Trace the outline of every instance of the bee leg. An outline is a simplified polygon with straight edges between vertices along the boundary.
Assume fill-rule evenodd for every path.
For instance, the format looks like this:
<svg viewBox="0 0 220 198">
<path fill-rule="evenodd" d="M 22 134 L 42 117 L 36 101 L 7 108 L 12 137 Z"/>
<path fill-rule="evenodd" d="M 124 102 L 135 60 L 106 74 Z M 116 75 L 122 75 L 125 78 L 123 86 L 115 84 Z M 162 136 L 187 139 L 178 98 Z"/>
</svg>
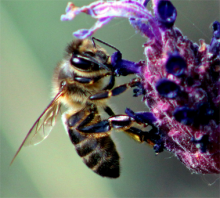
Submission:
<svg viewBox="0 0 220 198">
<path fill-rule="evenodd" d="M 111 129 L 111 127 L 108 121 L 109 120 L 104 120 L 102 121 L 101 121 L 95 124 L 87 126 L 83 126 L 83 124 L 80 124 L 77 128 L 77 129 L 79 132 L 88 133 L 105 133 L 110 131 Z"/>
<path fill-rule="evenodd" d="M 109 98 L 113 96 L 115 96 L 119 95 L 124 92 L 129 88 L 135 87 L 136 86 L 140 84 L 140 79 L 138 78 L 134 78 L 136 79 L 132 79 L 131 82 L 120 85 L 111 90 L 107 90 L 103 92 L 103 91 L 94 95 L 90 96 L 89 99 L 92 100 L 97 100 Z"/>
<path fill-rule="evenodd" d="M 145 142 L 152 146 L 156 154 L 157 154 L 163 151 L 164 149 L 164 142 L 161 137 L 157 128 L 158 127 L 152 126 L 152 129 L 149 131 L 143 131 L 135 127 L 131 127 L 124 132 L 128 132 L 132 137 L 136 140 L 140 142 Z M 132 136 L 137 136 L 135 137 Z"/>
<path fill-rule="evenodd" d="M 146 132 L 144 132 L 140 130 L 133 127 L 127 130 L 131 133 L 139 136 L 140 140 L 144 141 L 153 146 L 156 153 L 157 154 L 163 151 L 164 149 L 164 144 L 161 133 L 155 125 L 154 123 L 157 121 L 156 117 L 150 112 L 134 112 L 130 109 L 128 107 L 125 111 L 126 114 L 131 117 L 139 124 L 149 125 L 153 128 L 150 131 Z"/>
<path fill-rule="evenodd" d="M 104 109 L 105 112 L 110 116 L 114 116 L 115 114 L 109 106 L 106 106 Z"/>
<path fill-rule="evenodd" d="M 127 115 L 115 115 L 117 116 L 113 116 L 106 120 L 103 120 L 97 123 L 87 126 L 83 125 L 85 124 L 80 124 L 77 128 L 78 131 L 85 133 L 105 133 L 110 132 L 112 128 L 122 130 L 130 134 L 133 138 L 139 142 L 145 142 L 153 146 L 155 153 L 157 154 L 163 151 L 164 149 L 164 143 L 158 130 L 158 128 L 153 125 L 152 124 L 152 129 L 149 131 L 142 131 L 142 130 L 135 127 L 131 127 L 135 120 L 131 117 Z"/>
<path fill-rule="evenodd" d="M 88 115 L 86 119 L 80 124 L 77 129 L 81 132 L 88 133 L 105 133 L 110 132 L 112 128 L 122 130 L 128 133 L 136 140 L 140 142 L 145 142 L 153 146 L 153 148 L 156 154 L 161 153 L 164 149 L 164 143 L 161 132 L 158 129 L 155 125 L 156 120 L 157 120 L 152 113 L 148 112 L 133 112 L 131 109 L 127 108 L 125 112 L 128 115 L 115 115 L 111 117 L 106 120 L 99 121 L 99 122 L 88 126 L 84 126 L 89 122 L 85 121 L 92 117 L 92 113 L 94 118 L 96 113 L 98 113 L 96 109 L 96 111 L 92 111 L 90 115 Z M 150 131 L 142 131 L 142 130 L 131 126 L 134 122 L 140 125 L 144 125 L 145 126 L 150 125 L 151 127 Z M 106 109 L 111 109 L 107 105 Z"/>
<path fill-rule="evenodd" d="M 71 116 L 68 120 L 68 126 L 76 128 L 79 132 L 90 133 L 104 133 L 108 132 L 112 129 L 110 128 L 121 129 L 127 128 L 132 124 L 133 120 L 133 119 L 126 115 L 116 115 L 115 117 L 114 112 L 111 109 L 108 105 L 105 109 L 109 114 L 114 115 L 114 116 L 113 116 L 106 120 L 100 120 L 100 117 L 98 113 L 97 108 L 92 108 L 88 111 L 82 110 Z M 96 124 L 91 124 L 94 120 Z"/>
<path fill-rule="evenodd" d="M 98 80 L 100 79 L 96 79 L 87 77 L 76 76 L 75 78 L 74 76 L 74 81 L 84 84 L 92 84 Z"/>
<path fill-rule="evenodd" d="M 68 120 L 68 126 L 69 128 L 73 128 L 80 132 L 87 132 L 87 128 L 89 131 L 89 133 L 98 133 L 106 132 L 110 131 L 111 127 L 108 121 L 109 120 L 105 120 L 101 121 L 100 115 L 99 115 L 96 107 L 91 106 L 89 109 L 83 109 L 80 111 L 71 116 Z M 110 114 L 114 112 L 109 108 L 111 107 L 106 107 Z M 94 132 L 93 131 L 94 129 Z"/>
<path fill-rule="evenodd" d="M 115 76 L 111 73 L 108 73 L 101 75 L 97 77 L 88 77 L 78 76 L 74 76 L 74 81 L 76 81 L 83 84 L 91 84 L 89 85 L 93 84 L 102 78 L 103 78 L 109 75 L 111 76 L 109 82 L 103 89 L 104 90 L 108 90 L 113 88 L 115 84 Z"/>
<path fill-rule="evenodd" d="M 115 76 L 113 75 L 111 75 L 109 83 L 106 85 L 107 86 L 102 89 L 104 90 L 109 90 L 113 88 L 115 84 Z"/>
<path fill-rule="evenodd" d="M 74 76 L 74 81 L 78 82 L 83 84 L 90 84 L 90 85 L 93 84 L 102 78 L 112 74 L 112 73 L 106 73 L 107 74 L 99 75 L 98 77 L 83 77 L 83 76 Z M 108 86 L 111 88 L 114 86 L 114 80 L 110 80 L 111 83 L 109 83 L 110 85 L 107 85 L 107 88 L 108 88 Z M 113 83 L 113 86 L 110 84 Z M 111 81 L 113 81 L 113 82 L 111 82 Z M 111 87 L 112 86 L 112 87 Z"/>
<path fill-rule="evenodd" d="M 125 112 L 128 115 L 115 115 L 105 120 L 100 120 L 97 109 L 98 108 L 92 107 L 86 115 L 84 111 L 76 113 L 74 117 L 75 122 L 72 122 L 72 126 L 77 124 L 76 129 L 77 131 L 85 133 L 105 133 L 110 132 L 112 128 L 122 130 L 128 133 L 136 140 L 140 142 L 145 142 L 153 146 L 155 153 L 158 154 L 164 150 L 164 143 L 161 132 L 158 129 L 153 123 L 157 120 L 150 112 L 134 112 L 130 109 L 127 108 Z M 146 126 L 150 124 L 151 128 L 150 131 L 142 131 L 142 130 L 132 126 L 134 122 L 139 124 L 139 125 L 143 124 Z M 90 123 L 95 120 L 95 125 Z M 111 110 L 107 105 L 106 109 Z M 80 120 L 79 118 L 84 118 Z"/>
<path fill-rule="evenodd" d="M 104 120 L 100 121 L 94 124 L 89 125 L 85 126 L 85 124 L 78 124 L 80 125 L 76 128 L 81 132 L 86 133 L 105 133 L 111 131 L 112 128 L 117 129 L 124 130 L 131 127 L 129 126 L 133 125 L 132 124 L 134 120 L 130 117 L 127 115 L 116 115 Z"/>
</svg>

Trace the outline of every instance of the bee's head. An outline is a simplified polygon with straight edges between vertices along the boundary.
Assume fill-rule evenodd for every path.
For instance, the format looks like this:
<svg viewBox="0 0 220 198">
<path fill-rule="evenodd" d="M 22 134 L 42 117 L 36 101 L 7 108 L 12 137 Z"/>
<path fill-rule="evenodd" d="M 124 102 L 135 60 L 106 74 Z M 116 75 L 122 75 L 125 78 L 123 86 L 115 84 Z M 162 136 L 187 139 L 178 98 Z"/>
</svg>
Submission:
<svg viewBox="0 0 220 198">
<path fill-rule="evenodd" d="M 87 40 L 75 40 L 68 46 L 66 51 L 70 56 L 70 63 L 75 69 L 86 72 L 90 72 L 102 70 L 110 70 L 109 67 L 109 57 L 104 49 L 98 46 L 94 46 L 94 45 L 90 40 L 86 39 Z"/>
</svg>

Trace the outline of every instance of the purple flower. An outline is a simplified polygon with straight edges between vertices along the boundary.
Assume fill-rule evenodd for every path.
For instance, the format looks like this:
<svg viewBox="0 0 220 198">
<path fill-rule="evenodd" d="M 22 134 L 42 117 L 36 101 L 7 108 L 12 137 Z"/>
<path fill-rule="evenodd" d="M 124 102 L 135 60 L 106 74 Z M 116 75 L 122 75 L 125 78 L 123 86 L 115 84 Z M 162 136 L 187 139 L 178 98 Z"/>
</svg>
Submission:
<svg viewBox="0 0 220 198">
<path fill-rule="evenodd" d="M 61 18 L 62 21 L 68 20 L 72 20 L 75 16 L 83 12 L 90 15 L 92 17 L 97 19 L 97 21 L 93 27 L 91 29 L 87 30 L 83 29 L 73 33 L 75 37 L 82 39 L 86 38 L 90 36 L 98 29 L 109 22 L 115 17 L 122 17 L 129 18 L 133 17 L 138 18 L 149 19 L 153 17 L 150 13 L 141 2 L 133 0 L 129 0 L 125 1 L 110 1 L 106 2 L 102 1 L 98 1 L 94 2 L 87 6 L 84 6 L 80 8 L 76 7 L 73 3 L 69 2 L 66 8 L 66 14 L 62 15 Z"/>
<path fill-rule="evenodd" d="M 144 51 L 146 58 L 146 63 L 140 67 L 142 71 L 137 74 L 142 78 L 143 94 L 143 99 L 150 109 L 154 116 L 154 124 L 162 134 L 161 137 L 164 143 L 165 149 L 175 154 L 184 165 L 195 173 L 209 174 L 212 173 L 220 173 L 220 122 L 219 118 L 220 98 L 220 24 L 217 20 L 212 24 L 213 32 L 213 37 L 210 44 L 206 44 L 202 39 L 199 45 L 184 37 L 180 30 L 174 26 L 177 15 L 177 10 L 169 0 L 152 0 L 153 4 L 153 14 L 147 10 L 146 6 L 148 2 L 147 0 L 124 0 L 120 1 L 97 1 L 89 5 L 78 8 L 72 3 L 69 3 L 66 9 L 66 14 L 61 16 L 61 20 L 71 20 L 78 14 L 82 12 L 90 15 L 98 20 L 90 30 L 78 30 L 73 36 L 83 39 L 91 35 L 98 29 L 115 17 L 123 17 L 128 18 L 131 25 L 143 36 L 148 38 L 144 46 Z M 137 119 L 141 119 L 134 113 L 127 110 L 129 114 Z"/>
</svg>

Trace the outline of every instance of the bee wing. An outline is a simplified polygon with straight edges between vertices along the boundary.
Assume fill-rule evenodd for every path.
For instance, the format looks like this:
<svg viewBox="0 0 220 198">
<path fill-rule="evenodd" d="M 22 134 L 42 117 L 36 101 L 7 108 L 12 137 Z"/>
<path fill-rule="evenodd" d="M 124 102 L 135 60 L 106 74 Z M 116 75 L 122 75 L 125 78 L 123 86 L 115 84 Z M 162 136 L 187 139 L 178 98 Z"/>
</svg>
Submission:
<svg viewBox="0 0 220 198">
<path fill-rule="evenodd" d="M 15 154 L 10 164 L 11 165 L 23 146 L 34 145 L 38 144 L 39 143 L 45 139 L 49 134 L 56 122 L 57 117 L 60 111 L 60 107 L 61 105 L 59 101 L 58 100 L 64 93 L 64 86 L 53 99 L 43 112 L 35 122 L 27 134 L 25 138 Z"/>
<path fill-rule="evenodd" d="M 32 127 L 29 131 L 25 139 L 23 146 L 35 145 L 39 143 L 45 139 L 48 136 L 55 124 L 60 110 L 60 105 L 58 102 L 57 104 L 53 104 L 47 107 L 46 109 L 36 121 Z"/>
</svg>

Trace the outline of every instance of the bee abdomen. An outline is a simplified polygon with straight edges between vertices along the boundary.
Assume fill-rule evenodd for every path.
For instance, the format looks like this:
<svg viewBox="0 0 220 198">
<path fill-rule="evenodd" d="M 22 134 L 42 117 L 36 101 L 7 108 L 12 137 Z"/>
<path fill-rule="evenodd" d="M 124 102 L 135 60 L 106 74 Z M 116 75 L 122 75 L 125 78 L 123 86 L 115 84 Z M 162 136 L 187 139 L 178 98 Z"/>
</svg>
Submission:
<svg viewBox="0 0 220 198">
<path fill-rule="evenodd" d="M 85 164 L 96 173 L 104 177 L 116 178 L 119 177 L 120 173 L 119 156 L 116 150 L 115 144 L 114 143 L 109 135 L 104 136 L 102 137 L 88 136 L 73 129 L 69 129 L 68 131 L 72 142 L 75 146 L 77 152 L 80 157 L 82 157 Z"/>
<path fill-rule="evenodd" d="M 119 177 L 120 173 L 119 156 L 116 150 L 115 144 L 114 143 L 110 137 L 111 136 L 107 136 L 103 137 L 100 137 L 96 139 L 97 141 L 97 147 L 87 156 L 85 156 L 83 160 L 86 165 L 90 168 L 96 173 L 104 177 L 108 177 L 115 178 Z"/>
</svg>

